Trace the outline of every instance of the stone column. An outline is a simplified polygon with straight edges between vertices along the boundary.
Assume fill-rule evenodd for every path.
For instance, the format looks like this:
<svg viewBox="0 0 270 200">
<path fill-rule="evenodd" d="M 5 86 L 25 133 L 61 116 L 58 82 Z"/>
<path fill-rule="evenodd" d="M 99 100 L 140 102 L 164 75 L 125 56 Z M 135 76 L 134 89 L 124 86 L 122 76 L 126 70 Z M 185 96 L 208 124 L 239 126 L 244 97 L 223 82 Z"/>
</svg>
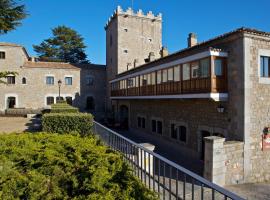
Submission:
<svg viewBox="0 0 270 200">
<path fill-rule="evenodd" d="M 224 144 L 225 138 L 223 138 L 215 136 L 209 136 L 211 137 L 206 137 L 204 138 L 205 144 L 205 154 L 204 173 L 204 177 L 214 183 L 222 186 L 225 185 L 225 175 L 226 171 L 225 162 L 226 157 L 224 148 Z"/>
<path fill-rule="evenodd" d="M 142 151 L 142 155 L 139 149 L 138 153 L 139 165 L 140 166 L 142 170 L 144 170 L 152 176 L 154 175 L 153 168 L 154 163 L 153 162 L 153 156 L 147 152 Z M 151 151 L 154 151 L 155 147 L 155 146 L 149 143 L 143 143 L 139 144 L 141 145 L 147 149 Z"/>
</svg>

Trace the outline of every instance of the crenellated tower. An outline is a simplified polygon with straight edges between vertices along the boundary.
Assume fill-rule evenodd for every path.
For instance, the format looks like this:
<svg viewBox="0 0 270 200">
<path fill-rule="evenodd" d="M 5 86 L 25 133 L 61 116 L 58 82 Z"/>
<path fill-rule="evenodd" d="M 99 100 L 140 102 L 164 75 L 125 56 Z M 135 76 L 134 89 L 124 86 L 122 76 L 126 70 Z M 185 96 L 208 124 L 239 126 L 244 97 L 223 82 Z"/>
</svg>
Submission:
<svg viewBox="0 0 270 200">
<path fill-rule="evenodd" d="M 162 14 L 155 15 L 150 11 L 145 15 L 141 9 L 135 12 L 129 7 L 125 12 L 119 5 L 112 15 L 109 19 L 105 27 L 106 33 L 106 60 L 108 75 L 109 80 L 113 79 L 116 75 L 139 66 L 141 65 L 159 58 L 162 47 Z"/>
</svg>

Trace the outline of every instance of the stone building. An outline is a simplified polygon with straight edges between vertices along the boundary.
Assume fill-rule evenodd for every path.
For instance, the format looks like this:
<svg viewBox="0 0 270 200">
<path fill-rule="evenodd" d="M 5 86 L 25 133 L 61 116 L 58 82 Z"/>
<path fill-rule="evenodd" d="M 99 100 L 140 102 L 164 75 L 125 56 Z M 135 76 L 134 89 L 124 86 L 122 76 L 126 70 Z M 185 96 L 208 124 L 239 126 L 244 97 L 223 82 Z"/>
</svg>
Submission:
<svg viewBox="0 0 270 200">
<path fill-rule="evenodd" d="M 270 126 L 270 114 L 269 110 L 270 94 L 270 33 L 247 28 L 240 28 L 216 37 L 207 41 L 198 43 L 196 33 L 189 34 L 187 48 L 168 55 L 162 51 L 161 34 L 161 15 L 156 17 L 152 13 L 143 15 L 141 10 L 136 14 L 130 9 L 123 11 L 119 6 L 106 26 L 107 58 L 106 56 L 109 88 L 108 88 L 110 107 L 118 121 L 128 127 L 131 132 L 137 132 L 154 135 L 168 141 L 186 153 L 192 158 L 202 160 L 205 166 L 204 176 L 219 184 L 231 184 L 245 182 L 270 181 L 270 152 L 262 148 L 262 144 L 268 141 L 263 139 L 265 128 Z M 139 65 L 128 64 L 139 59 Z M 142 38 L 144 46 L 140 44 L 137 38 Z M 222 157 L 215 160 L 221 152 Z M 152 50 L 152 43 L 156 44 Z M 136 32 L 132 31 L 136 26 Z M 151 42 L 146 39 L 151 38 Z M 152 59 L 151 55 L 156 55 Z"/>
<path fill-rule="evenodd" d="M 10 76 L 6 78 L 7 84 L 0 84 L 0 109 L 3 113 L 7 108 L 41 109 L 46 108 L 56 102 L 57 98 L 59 98 L 59 89 L 58 82 L 60 79 L 62 83 L 60 89 L 60 98 L 65 100 L 69 103 L 79 108 L 83 111 L 88 111 L 95 114 L 97 118 L 104 117 L 105 103 L 100 103 L 105 101 L 106 73 L 105 66 L 89 64 L 90 65 L 81 65 L 68 63 L 48 62 L 40 62 L 33 58 L 29 57 L 26 49 L 18 45 L 6 43 L 0 43 L 0 71 L 13 71 L 19 74 L 16 76 Z"/>
</svg>

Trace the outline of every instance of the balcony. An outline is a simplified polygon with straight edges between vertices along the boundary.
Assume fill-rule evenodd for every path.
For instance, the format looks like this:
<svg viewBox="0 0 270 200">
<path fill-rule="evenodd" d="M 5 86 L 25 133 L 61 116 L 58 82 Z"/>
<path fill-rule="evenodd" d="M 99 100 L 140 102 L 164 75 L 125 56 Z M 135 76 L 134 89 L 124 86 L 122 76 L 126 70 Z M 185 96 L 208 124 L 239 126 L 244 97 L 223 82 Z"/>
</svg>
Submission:
<svg viewBox="0 0 270 200">
<path fill-rule="evenodd" d="M 112 81 L 111 84 L 111 99 L 171 99 L 194 98 L 209 98 L 218 101 L 226 100 L 228 95 L 227 92 L 227 57 L 218 55 L 217 57 L 212 55 L 188 62 L 174 65 L 160 69 L 160 66 L 155 66 L 146 72 L 142 71 L 125 76 Z M 226 53 L 221 55 L 227 55 Z"/>
</svg>

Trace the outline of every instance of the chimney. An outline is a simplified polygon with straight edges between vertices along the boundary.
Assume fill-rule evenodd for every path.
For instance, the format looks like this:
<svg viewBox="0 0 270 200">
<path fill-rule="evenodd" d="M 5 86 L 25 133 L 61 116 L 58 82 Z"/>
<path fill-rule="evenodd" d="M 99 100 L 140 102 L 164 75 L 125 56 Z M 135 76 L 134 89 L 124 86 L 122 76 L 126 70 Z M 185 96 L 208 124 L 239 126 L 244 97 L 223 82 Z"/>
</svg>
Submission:
<svg viewBox="0 0 270 200">
<path fill-rule="evenodd" d="M 188 47 L 191 47 L 197 45 L 197 35 L 194 33 L 189 33 L 188 38 Z"/>
<path fill-rule="evenodd" d="M 136 68 L 138 66 L 139 62 L 139 60 L 138 59 L 134 59 L 134 68 Z"/>
<path fill-rule="evenodd" d="M 155 56 L 154 52 L 150 52 L 149 55 L 149 62 L 151 62 L 155 60 Z"/>
<path fill-rule="evenodd" d="M 168 56 L 169 53 L 167 47 L 163 46 L 160 52 L 161 58 Z"/>
</svg>

